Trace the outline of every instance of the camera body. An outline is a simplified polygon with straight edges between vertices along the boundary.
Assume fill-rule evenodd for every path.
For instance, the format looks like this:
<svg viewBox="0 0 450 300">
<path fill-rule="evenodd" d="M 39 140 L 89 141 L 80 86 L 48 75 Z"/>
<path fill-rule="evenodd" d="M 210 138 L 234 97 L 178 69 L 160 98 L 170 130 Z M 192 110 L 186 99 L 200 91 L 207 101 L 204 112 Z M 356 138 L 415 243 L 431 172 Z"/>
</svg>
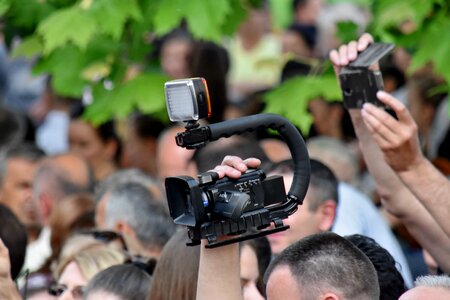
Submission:
<svg viewBox="0 0 450 300">
<path fill-rule="evenodd" d="M 209 172 L 199 175 L 197 181 L 191 177 L 185 176 L 171 177 L 167 178 L 165 183 L 169 205 L 170 214 L 176 224 L 189 226 L 188 236 L 194 241 L 206 238 L 210 244 L 217 242 L 217 237 L 228 235 L 241 235 L 250 229 L 259 230 L 266 228 L 271 225 L 270 212 L 268 208 L 286 200 L 283 178 L 279 176 L 266 177 L 262 169 L 252 169 L 243 174 L 239 179 L 232 179 L 228 178 L 218 179 L 217 173 Z"/>
<path fill-rule="evenodd" d="M 391 44 L 374 43 L 361 53 L 356 60 L 352 62 L 346 67 L 342 68 L 339 75 L 339 79 L 344 101 L 344 105 L 347 109 L 358 108 L 362 108 L 364 103 L 369 102 L 378 106 L 385 106 L 376 97 L 377 92 L 384 89 L 382 74 L 379 70 L 371 70 L 369 67 L 392 50 L 395 46 Z"/>
</svg>

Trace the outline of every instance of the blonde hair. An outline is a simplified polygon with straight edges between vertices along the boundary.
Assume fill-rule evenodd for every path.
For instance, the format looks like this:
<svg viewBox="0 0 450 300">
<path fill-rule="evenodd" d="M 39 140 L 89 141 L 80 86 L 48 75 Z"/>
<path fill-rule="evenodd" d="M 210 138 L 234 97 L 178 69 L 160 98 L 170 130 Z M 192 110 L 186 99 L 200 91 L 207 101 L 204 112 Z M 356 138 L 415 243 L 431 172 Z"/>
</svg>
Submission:
<svg viewBox="0 0 450 300">
<path fill-rule="evenodd" d="M 78 253 L 71 257 L 65 259 L 57 266 L 56 271 L 55 277 L 59 278 L 67 265 L 71 262 L 75 262 L 80 269 L 83 276 L 88 280 L 89 280 L 95 275 L 99 272 L 109 267 L 114 265 L 121 264 L 129 260 L 129 256 L 126 252 L 115 249 L 105 245 L 86 249 Z"/>
</svg>

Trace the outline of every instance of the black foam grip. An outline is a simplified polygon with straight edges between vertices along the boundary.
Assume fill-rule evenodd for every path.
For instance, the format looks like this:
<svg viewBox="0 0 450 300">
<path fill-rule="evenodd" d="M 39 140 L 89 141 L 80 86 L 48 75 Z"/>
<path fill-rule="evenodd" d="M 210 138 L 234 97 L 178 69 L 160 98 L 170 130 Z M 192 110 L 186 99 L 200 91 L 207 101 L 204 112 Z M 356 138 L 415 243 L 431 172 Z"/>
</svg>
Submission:
<svg viewBox="0 0 450 300">
<path fill-rule="evenodd" d="M 308 189 L 310 176 L 310 164 L 309 157 L 305 143 L 301 135 L 295 126 L 290 123 L 287 119 L 275 114 L 258 114 L 209 125 L 210 133 L 210 141 L 214 141 L 224 137 L 229 137 L 233 135 L 240 134 L 247 132 L 251 132 L 260 129 L 272 129 L 277 131 L 285 140 L 290 150 L 294 163 L 294 175 L 292 184 L 288 194 L 288 199 L 293 200 L 297 203 L 302 203 Z"/>
</svg>

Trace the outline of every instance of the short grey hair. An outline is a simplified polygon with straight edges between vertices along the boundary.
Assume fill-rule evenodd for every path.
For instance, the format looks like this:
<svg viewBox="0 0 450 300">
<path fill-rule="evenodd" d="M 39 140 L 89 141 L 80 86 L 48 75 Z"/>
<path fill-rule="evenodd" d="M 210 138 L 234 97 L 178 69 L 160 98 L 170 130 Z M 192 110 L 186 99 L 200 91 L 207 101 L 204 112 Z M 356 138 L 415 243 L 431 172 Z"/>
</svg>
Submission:
<svg viewBox="0 0 450 300">
<path fill-rule="evenodd" d="M 20 158 L 34 163 L 37 162 L 45 156 L 45 153 L 41 149 L 34 145 L 29 143 L 22 144 L 5 149 L 0 153 L 0 185 L 1 185 L 6 175 L 7 164 L 10 159 L 15 158 Z"/>
<path fill-rule="evenodd" d="M 165 199 L 162 186 L 158 180 L 149 175 L 145 173 L 141 170 L 136 168 L 129 169 L 124 169 L 116 172 L 109 176 L 103 181 L 99 185 L 96 191 L 96 198 L 97 204 L 103 196 L 110 190 L 119 185 L 127 183 L 137 183 L 142 185 L 148 188 L 155 196 L 160 198 L 161 202 L 165 203 Z"/>
<path fill-rule="evenodd" d="M 169 217 L 163 204 L 157 199 L 152 194 L 144 185 L 133 182 L 128 182 L 116 186 L 108 191 L 109 197 L 106 205 L 105 214 L 105 223 L 108 228 L 113 229 L 115 225 L 118 221 L 124 221 L 128 223 L 135 232 L 138 239 L 146 249 L 162 249 L 165 244 L 173 234 L 175 230 L 175 226 L 173 222 Z"/>
<path fill-rule="evenodd" d="M 349 145 L 342 141 L 331 137 L 320 136 L 309 139 L 307 143 L 307 147 L 310 158 L 314 158 L 322 162 L 331 168 L 340 181 L 343 181 L 351 184 L 356 180 L 358 169 L 358 160 L 356 154 L 352 150 Z"/>
<path fill-rule="evenodd" d="M 437 287 L 444 288 L 450 290 L 450 276 L 446 275 L 428 275 L 424 276 L 421 276 L 417 277 L 414 283 L 416 287 L 420 286 L 429 287 Z"/>
</svg>

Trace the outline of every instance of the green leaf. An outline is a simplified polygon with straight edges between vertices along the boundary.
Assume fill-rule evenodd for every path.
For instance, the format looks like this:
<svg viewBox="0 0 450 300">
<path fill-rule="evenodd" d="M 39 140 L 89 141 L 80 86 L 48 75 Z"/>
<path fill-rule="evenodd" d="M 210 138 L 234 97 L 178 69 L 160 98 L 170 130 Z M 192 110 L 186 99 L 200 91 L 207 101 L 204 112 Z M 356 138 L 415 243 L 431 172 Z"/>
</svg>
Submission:
<svg viewBox="0 0 450 300">
<path fill-rule="evenodd" d="M 412 22 L 414 26 L 419 27 L 421 26 L 425 18 L 429 15 L 433 8 L 434 0 L 379 0 L 374 2 L 375 6 L 374 13 L 375 13 L 374 24 L 375 32 L 378 34 L 392 27 L 398 28 L 407 21 Z"/>
<path fill-rule="evenodd" d="M 270 0 L 270 9 L 273 25 L 275 29 L 282 30 L 287 27 L 292 23 L 293 16 L 292 9 L 292 0 Z"/>
<path fill-rule="evenodd" d="M 248 15 L 248 11 L 247 10 L 244 6 L 243 0 L 230 0 L 230 6 L 231 10 L 226 18 L 222 27 L 222 31 L 224 35 L 226 35 L 230 36 L 236 32 L 241 24 L 243 22 L 247 19 Z"/>
<path fill-rule="evenodd" d="M 408 71 L 413 72 L 431 61 L 434 65 L 435 71 L 445 77 L 448 83 L 450 80 L 450 19 L 444 15 L 441 18 L 437 19 L 429 25 L 423 33 L 421 38 L 417 44 L 417 50 L 412 59 L 410 67 Z"/>
<path fill-rule="evenodd" d="M 12 58 L 24 57 L 30 59 L 39 54 L 43 52 L 43 47 L 42 42 L 38 36 L 32 35 L 25 39 L 15 48 L 13 50 L 12 54 Z"/>
<path fill-rule="evenodd" d="M 103 32 L 112 36 L 114 40 L 119 40 L 123 32 L 126 21 L 129 19 L 139 20 L 143 17 L 135 0 L 129 0 L 125 1 L 121 0 L 98 0 L 93 2 L 92 6 L 87 10 L 94 20 L 95 19 L 99 27 Z"/>
<path fill-rule="evenodd" d="M 340 21 L 335 25 L 337 26 L 337 30 L 336 34 L 339 39 L 342 43 L 347 43 L 353 40 L 357 40 L 359 35 L 358 30 L 358 25 L 351 21 Z"/>
<path fill-rule="evenodd" d="M 231 9 L 230 4 L 228 0 L 217 0 L 213 1 L 207 0 L 191 0 L 185 8 L 185 16 L 190 30 L 194 37 L 207 39 L 215 41 L 219 41 L 221 37 L 221 28 Z"/>
<path fill-rule="evenodd" d="M 186 2 L 183 0 L 166 0 L 164 1 L 160 1 L 159 5 L 157 6 L 155 14 L 153 19 L 153 23 L 155 28 L 155 33 L 159 35 L 165 34 L 171 30 L 179 25 L 182 20 L 184 15 L 183 10 Z"/>
<path fill-rule="evenodd" d="M 22 29 L 28 29 L 35 28 L 42 20 L 55 11 L 55 7 L 47 1 L 27 0 L 12 0 L 11 3 L 10 10 L 8 14 L 10 18 L 9 22 Z"/>
<path fill-rule="evenodd" d="M 164 91 L 164 84 L 168 79 L 167 77 L 157 74 L 144 73 L 129 81 L 116 87 L 110 91 L 99 88 L 96 89 L 94 95 L 95 102 L 88 107 L 86 112 L 85 117 L 95 124 L 100 124 L 112 117 L 125 118 L 136 108 L 145 113 L 150 113 L 159 112 L 165 108 Z"/>
<path fill-rule="evenodd" d="M 82 9 L 78 6 L 74 6 L 67 8 L 61 9 L 51 15 L 39 24 L 36 31 L 44 38 L 44 53 L 49 53 L 59 47 L 71 42 L 83 50 L 90 40 L 97 31 L 98 28 L 95 19 L 90 16 Z"/>
<path fill-rule="evenodd" d="M 156 34 L 161 35 L 166 33 L 179 25 L 181 21 L 186 20 L 190 31 L 195 38 L 212 40 L 218 42 L 222 37 L 222 28 L 228 28 L 236 26 L 236 23 L 226 19 L 234 17 L 229 14 L 233 11 L 239 12 L 236 16 L 241 23 L 242 13 L 239 9 L 242 5 L 242 1 L 228 0 L 217 0 L 213 1 L 205 0 L 192 0 L 188 1 L 180 0 L 165 0 L 160 2 L 156 9 L 153 22 Z M 234 9 L 232 9 L 231 3 L 239 5 Z"/>
<path fill-rule="evenodd" d="M 11 5 L 11 1 L 9 0 L 0 0 L 0 16 L 2 16 L 9 10 Z"/>
<path fill-rule="evenodd" d="M 59 48 L 52 52 L 52 54 L 47 57 L 43 58 L 34 66 L 33 71 L 35 73 L 51 73 L 53 81 L 52 80 L 53 87 L 58 94 L 65 96 L 77 97 L 81 96 L 83 90 L 87 82 L 81 78 L 81 73 L 85 66 L 87 58 L 78 48 L 73 45 L 67 45 L 67 46 Z"/>
<path fill-rule="evenodd" d="M 285 116 L 305 134 L 308 134 L 313 121 L 312 117 L 308 111 L 308 105 L 309 101 L 320 98 L 330 101 L 341 100 L 341 91 L 334 76 L 326 76 L 320 77 L 310 76 L 306 77 L 302 76 L 296 77 L 287 81 L 277 88 L 267 93 L 264 97 L 266 105 L 265 112 L 275 113 Z"/>
</svg>

